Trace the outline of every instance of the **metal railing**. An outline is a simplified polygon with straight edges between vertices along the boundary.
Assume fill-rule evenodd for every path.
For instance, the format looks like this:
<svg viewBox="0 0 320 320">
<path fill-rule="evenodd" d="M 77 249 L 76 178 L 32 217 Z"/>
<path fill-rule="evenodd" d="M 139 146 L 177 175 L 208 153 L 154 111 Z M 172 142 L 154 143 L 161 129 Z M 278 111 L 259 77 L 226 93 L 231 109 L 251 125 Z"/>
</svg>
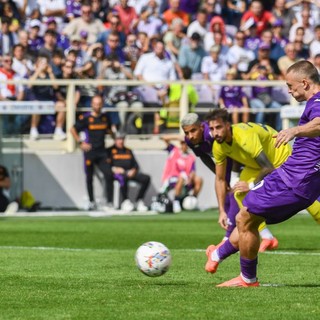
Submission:
<svg viewBox="0 0 320 320">
<path fill-rule="evenodd" d="M 88 85 L 103 87 L 108 86 L 122 85 L 130 87 L 160 85 L 169 85 L 174 83 L 182 85 L 182 90 L 178 108 L 170 108 L 170 111 L 179 111 L 179 118 L 182 119 L 188 112 L 189 107 L 187 89 L 187 85 L 206 85 L 210 86 L 217 85 L 233 85 L 245 87 L 259 86 L 264 87 L 269 87 L 286 86 L 285 81 L 248 81 L 244 80 L 224 81 L 219 81 L 215 82 L 207 80 L 189 80 L 167 81 L 148 82 L 135 80 L 119 80 L 116 82 L 108 80 L 93 79 L 83 80 L 63 80 L 59 79 L 53 80 L 9 80 L 4 82 L 7 84 L 11 84 L 29 86 L 53 86 L 67 86 L 66 111 L 66 127 L 67 139 L 63 143 L 67 152 L 73 152 L 75 149 L 75 142 L 70 132 L 70 128 L 74 125 L 76 116 L 75 93 L 77 87 Z M 125 109 L 121 108 L 122 111 L 147 113 L 160 111 L 160 108 L 129 107 Z M 269 113 L 276 112 L 280 112 L 280 109 L 256 109 L 250 108 L 249 112 L 264 112 Z M 201 113 L 208 112 L 208 108 L 196 108 L 195 111 Z M 289 105 L 297 105 L 296 101 L 291 101 Z M 116 112 L 119 110 L 112 108 L 109 112 Z"/>
</svg>

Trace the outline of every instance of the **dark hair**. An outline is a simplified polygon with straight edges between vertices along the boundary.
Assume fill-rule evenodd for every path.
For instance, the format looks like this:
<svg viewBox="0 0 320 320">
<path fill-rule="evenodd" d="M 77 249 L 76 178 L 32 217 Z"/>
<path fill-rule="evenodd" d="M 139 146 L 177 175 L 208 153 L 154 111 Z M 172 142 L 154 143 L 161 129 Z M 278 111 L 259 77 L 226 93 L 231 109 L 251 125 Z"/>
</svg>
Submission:
<svg viewBox="0 0 320 320">
<path fill-rule="evenodd" d="M 183 78 L 187 80 L 187 79 L 191 79 L 192 73 L 192 72 L 191 68 L 187 67 L 184 67 L 180 70 L 182 70 Z"/>
<path fill-rule="evenodd" d="M 320 84 L 320 79 L 319 74 L 316 68 L 311 62 L 304 60 L 300 61 L 299 61 L 292 65 L 287 69 L 287 74 L 291 72 L 297 74 L 301 77 L 310 79 L 313 83 L 318 84 Z"/>
<path fill-rule="evenodd" d="M 225 123 L 230 122 L 230 115 L 226 109 L 222 109 L 218 108 L 220 109 L 215 109 L 211 111 L 211 112 L 206 115 L 205 119 L 207 122 L 220 119 Z"/>
<path fill-rule="evenodd" d="M 53 30 L 49 29 L 47 30 L 46 30 L 44 35 L 50 35 L 54 37 L 57 37 L 57 32 Z"/>
</svg>

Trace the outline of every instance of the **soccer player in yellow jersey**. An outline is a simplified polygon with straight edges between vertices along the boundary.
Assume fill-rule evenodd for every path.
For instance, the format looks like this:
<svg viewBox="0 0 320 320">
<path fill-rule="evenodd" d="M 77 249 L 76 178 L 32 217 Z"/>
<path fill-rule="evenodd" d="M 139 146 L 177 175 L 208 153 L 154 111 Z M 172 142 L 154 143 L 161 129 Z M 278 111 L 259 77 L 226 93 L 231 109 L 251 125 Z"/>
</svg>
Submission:
<svg viewBox="0 0 320 320">
<path fill-rule="evenodd" d="M 240 176 L 240 181 L 234 185 L 233 190 L 235 194 L 235 198 L 241 207 L 243 198 L 250 189 L 250 184 L 259 182 L 264 176 L 280 166 L 291 155 L 291 147 L 287 144 L 275 149 L 275 139 L 273 138 L 278 132 L 269 126 L 252 123 L 242 123 L 231 125 L 229 121 L 229 113 L 224 109 L 216 109 L 207 116 L 210 130 L 215 140 L 213 146 L 213 152 L 216 164 L 216 176 L 215 185 L 219 209 L 219 221 L 222 225 L 227 222 L 227 217 L 224 207 L 224 203 L 227 191 L 227 183 L 225 179 L 226 162 L 226 158 L 229 157 L 243 166 Z M 225 243 L 218 248 L 213 245 L 209 246 L 207 250 L 208 260 L 205 270 L 212 273 L 216 272 L 219 262 L 240 249 L 232 244 L 228 239 Z M 316 221 L 320 222 L 320 204 L 317 200 L 312 206 L 307 209 Z"/>
</svg>

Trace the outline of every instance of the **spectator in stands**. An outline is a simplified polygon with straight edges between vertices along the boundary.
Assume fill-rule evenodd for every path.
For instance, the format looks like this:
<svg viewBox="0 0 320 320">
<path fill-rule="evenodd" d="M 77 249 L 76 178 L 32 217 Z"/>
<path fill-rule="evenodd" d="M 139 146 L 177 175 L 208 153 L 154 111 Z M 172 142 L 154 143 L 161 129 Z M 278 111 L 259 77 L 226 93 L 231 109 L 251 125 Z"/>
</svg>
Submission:
<svg viewBox="0 0 320 320">
<path fill-rule="evenodd" d="M 99 94 L 99 91 L 97 86 L 92 84 L 87 84 L 79 87 L 79 92 L 76 96 L 76 103 L 78 108 L 88 108 L 90 107 L 92 102 L 91 102 L 93 97 Z M 97 75 L 95 70 L 95 66 L 93 62 L 93 61 L 88 60 L 83 66 L 84 67 L 79 68 L 76 70 L 77 76 L 81 79 L 96 79 Z"/>
<path fill-rule="evenodd" d="M 0 55 L 5 55 L 9 53 L 11 48 L 18 42 L 17 34 L 14 32 L 10 31 L 9 27 L 11 22 L 9 18 L 7 17 L 1 17 L 1 21 L 0 40 Z"/>
<path fill-rule="evenodd" d="M 235 42 L 233 46 L 231 46 L 228 52 L 227 57 L 227 61 L 229 65 L 237 69 L 239 74 L 243 78 L 248 69 L 249 63 L 254 60 L 255 57 L 253 52 L 244 46 L 245 42 L 245 36 L 244 32 L 240 31 L 238 31 L 235 36 Z"/>
<path fill-rule="evenodd" d="M 214 16 L 211 20 L 210 22 L 209 29 L 212 33 L 219 32 L 222 34 L 222 44 L 226 45 L 230 45 L 231 43 L 231 41 L 228 37 L 226 30 L 225 22 L 223 21 L 222 17 L 218 16 Z"/>
<path fill-rule="evenodd" d="M 219 99 L 219 106 L 222 108 L 226 108 L 232 112 L 232 123 L 235 124 L 239 122 L 239 110 L 240 112 L 241 122 L 249 122 L 249 105 L 248 98 L 243 91 L 241 86 L 230 85 L 226 85 L 221 87 Z M 237 70 L 234 68 L 229 68 L 226 73 L 226 80 L 231 81 L 235 80 L 237 76 Z"/>
<path fill-rule="evenodd" d="M 272 79 L 273 79 L 277 80 L 280 76 L 281 78 L 281 73 L 278 67 L 277 61 L 273 59 L 270 58 L 270 51 L 271 47 L 269 43 L 260 42 L 259 46 L 259 50 L 258 51 L 257 58 L 251 61 L 248 66 L 248 73 L 252 72 L 252 68 L 255 66 L 261 65 L 262 64 L 266 66 L 268 70 L 272 75 Z M 247 79 L 251 77 L 251 75 L 247 75 Z"/>
<path fill-rule="evenodd" d="M 283 77 L 284 79 L 288 68 L 296 62 L 300 60 L 301 59 L 297 57 L 297 53 L 295 47 L 293 43 L 288 43 L 285 48 L 285 55 L 278 59 L 277 63 Z"/>
<path fill-rule="evenodd" d="M 54 17 L 56 21 L 58 26 L 62 26 L 66 12 L 66 5 L 64 0 L 49 0 L 51 1 L 43 0 L 38 0 L 39 8 L 41 14 L 44 22 L 50 17 Z"/>
<path fill-rule="evenodd" d="M 137 39 L 136 44 L 139 50 L 140 54 L 141 55 L 145 53 L 150 52 L 150 42 L 148 36 L 145 32 L 139 32 L 137 35 Z"/>
<path fill-rule="evenodd" d="M 229 25 L 233 25 L 239 28 L 240 24 L 241 18 L 246 9 L 246 5 L 247 1 L 245 0 L 227 0 L 223 9 L 223 16 L 225 16 L 226 22 Z"/>
<path fill-rule="evenodd" d="M 118 15 L 116 14 L 111 14 L 109 17 L 109 21 L 103 24 L 105 25 L 106 30 L 99 34 L 97 40 L 97 42 L 99 42 L 104 45 L 107 41 L 107 39 L 110 33 L 117 33 L 119 37 L 119 45 L 122 49 L 125 45 L 126 39 L 126 34 L 122 31 L 122 27 L 120 23 L 120 19 Z"/>
<path fill-rule="evenodd" d="M 289 31 L 293 21 L 294 17 L 292 10 L 288 9 L 286 6 L 286 0 L 275 0 L 274 7 L 273 5 L 272 13 L 276 20 L 281 20 L 283 23 L 283 34 L 287 36 L 289 35 Z"/>
<path fill-rule="evenodd" d="M 249 100 L 252 108 L 262 109 L 266 108 L 277 109 L 281 108 L 281 104 L 272 98 L 272 87 L 264 87 L 261 86 L 257 87 L 252 87 L 252 95 L 253 99 Z M 261 63 L 253 66 L 249 74 L 250 76 L 249 80 L 261 81 L 274 80 L 274 74 L 272 69 L 270 65 L 261 60 Z M 264 112 L 257 112 L 255 122 L 259 123 L 264 124 L 265 114 Z M 280 115 L 280 111 L 276 116 L 276 124 L 275 126 L 276 130 L 280 131 L 282 126 Z"/>
<path fill-rule="evenodd" d="M 185 38 L 186 40 L 186 35 L 183 31 L 183 21 L 179 18 L 175 18 L 172 22 L 169 30 L 165 33 L 164 38 L 163 40 L 166 46 L 166 50 L 170 53 L 171 57 L 173 56 L 176 58 L 178 57 L 180 49 L 184 40 Z"/>
<path fill-rule="evenodd" d="M 56 78 L 60 77 L 60 76 L 62 72 L 62 66 L 64 62 L 64 55 L 62 51 L 58 50 L 57 50 L 53 52 L 52 59 L 50 64 L 53 72 Z"/>
<path fill-rule="evenodd" d="M 8 215 L 10 214 L 14 214 L 18 209 L 18 205 L 15 201 L 10 203 L 10 195 L 9 191 L 11 186 L 11 181 L 8 170 L 5 166 L 1 165 L 0 166 L 0 212 L 4 213 Z"/>
<path fill-rule="evenodd" d="M 274 33 L 269 29 L 268 30 L 264 30 L 261 34 L 261 43 L 267 44 L 270 47 L 269 52 L 269 58 L 270 58 L 276 61 L 285 54 L 284 49 L 285 48 L 281 46 L 281 44 L 276 41 L 274 37 Z M 256 53 L 258 56 L 259 47 Z"/>
<path fill-rule="evenodd" d="M 298 28 L 302 27 L 304 31 L 303 42 L 306 45 L 310 45 L 310 44 L 314 39 L 314 27 L 310 22 L 310 11 L 308 10 L 303 10 L 301 13 L 302 20 L 301 22 L 297 22 L 291 26 L 289 33 L 289 38 L 290 42 L 294 41 L 296 36 L 296 32 Z"/>
<path fill-rule="evenodd" d="M 69 22 L 75 18 L 77 18 L 81 16 L 81 6 L 82 6 L 81 2 L 83 2 L 80 0 L 67 0 L 66 3 L 66 17 L 68 21 Z"/>
<path fill-rule="evenodd" d="M 202 40 L 203 40 L 207 32 L 207 11 L 204 9 L 199 9 L 199 11 L 197 13 L 196 20 L 190 23 L 187 29 L 187 35 L 189 38 L 191 37 L 193 33 L 197 32 L 201 36 Z"/>
<path fill-rule="evenodd" d="M 39 49 L 38 54 L 43 56 L 47 56 L 49 58 L 49 62 L 51 62 L 52 56 L 54 51 L 58 50 L 57 45 L 57 34 L 55 31 L 51 30 L 47 30 L 44 35 L 44 42 L 43 46 Z"/>
<path fill-rule="evenodd" d="M 275 18 L 272 14 L 272 13 L 264 9 L 262 2 L 259 0 L 252 0 L 248 10 L 243 14 L 241 21 L 240 28 L 244 28 L 246 23 L 250 20 L 254 19 L 253 20 L 257 25 L 257 34 L 260 36 L 262 32 L 263 31 L 267 29 L 275 20 Z"/>
<path fill-rule="evenodd" d="M 132 71 L 134 70 L 138 60 L 140 56 L 140 51 L 138 47 L 137 46 L 137 38 L 135 34 L 128 34 L 126 41 L 126 45 L 123 50 L 123 51 L 125 55 L 125 65 L 130 67 Z"/>
<path fill-rule="evenodd" d="M 18 9 L 21 16 L 21 20 L 24 21 L 31 19 L 38 19 L 40 15 L 38 1 L 36 0 L 31 0 L 27 1 L 23 0 L 25 1 L 16 1 L 17 9 Z"/>
<path fill-rule="evenodd" d="M 84 160 L 86 179 L 86 185 L 90 203 L 89 204 L 89 210 L 95 210 L 96 206 L 94 194 L 93 183 L 94 170 L 97 166 L 103 174 L 106 185 L 106 192 L 107 208 L 113 208 L 113 178 L 110 164 L 106 161 L 108 158 L 105 146 L 105 137 L 107 133 L 112 134 L 110 122 L 109 123 L 107 114 L 102 112 L 103 105 L 104 105 L 102 97 L 96 94 L 92 99 L 91 108 L 91 112 L 80 116 L 79 119 L 71 129 L 71 133 L 76 141 L 79 145 L 84 154 Z M 80 132 L 85 132 L 85 137 L 81 140 Z"/>
<path fill-rule="evenodd" d="M 21 24 L 21 17 L 19 11 L 16 6 L 15 2 L 11 1 L 3 1 L 2 3 L 1 18 L 7 17 L 6 18 L 10 19 L 10 23 L 9 30 L 12 32 L 17 32 L 20 27 L 21 27 L 20 22 Z"/>
<path fill-rule="evenodd" d="M 320 53 L 320 24 L 316 26 L 314 30 L 314 39 L 310 44 L 310 49 L 309 47 L 310 53 L 310 57 L 313 58 L 318 54 Z"/>
<path fill-rule="evenodd" d="M 149 38 L 155 35 L 157 35 L 162 34 L 163 24 L 162 20 L 157 17 L 153 15 L 153 10 L 146 6 L 142 8 L 141 13 L 138 19 L 138 24 L 137 22 L 136 30 L 139 32 L 145 32 L 147 33 Z"/>
<path fill-rule="evenodd" d="M 73 35 L 70 39 L 70 46 L 64 51 L 64 55 L 66 56 L 72 51 L 75 55 L 76 56 L 75 61 L 77 67 L 82 67 L 87 60 L 88 62 L 89 57 L 86 51 L 81 48 L 81 37 L 77 35 Z"/>
<path fill-rule="evenodd" d="M 91 4 L 92 12 L 95 18 L 99 19 L 104 23 L 107 19 L 107 15 L 109 11 L 108 8 L 108 1 L 96 0 L 91 0 Z"/>
<path fill-rule="evenodd" d="M 280 45 L 280 47 L 284 49 L 287 43 L 289 43 L 289 42 L 288 38 L 284 35 L 283 28 L 284 25 L 282 20 L 277 20 L 273 23 L 271 31 L 273 35 L 273 41 L 274 41 Z"/>
<path fill-rule="evenodd" d="M 135 10 L 135 8 L 128 5 L 128 0 L 120 0 L 118 5 L 114 6 L 113 10 L 117 12 L 119 16 L 123 30 L 126 35 L 130 33 L 131 31 L 135 29 L 138 23 L 138 16 Z"/>
<path fill-rule="evenodd" d="M 190 194 L 197 197 L 202 188 L 203 183 L 203 179 L 196 174 L 195 162 L 196 158 L 194 154 L 189 152 L 188 146 L 186 142 L 183 138 L 168 135 L 161 137 L 167 145 L 167 150 L 169 153 L 162 175 L 162 180 L 161 193 L 167 193 L 174 188 L 173 212 L 177 213 L 181 212 L 181 202 L 184 197 Z M 180 144 L 180 147 L 175 146 L 170 142 L 175 139 L 179 140 Z"/>
<path fill-rule="evenodd" d="M 320 53 L 318 53 L 318 55 L 317 53 L 313 59 L 313 62 L 318 71 L 318 72 L 320 76 Z"/>
<path fill-rule="evenodd" d="M 44 44 L 44 40 L 42 36 L 39 35 L 41 24 L 40 20 L 36 19 L 34 19 L 30 21 L 29 26 L 28 43 L 29 49 L 32 53 L 33 56 L 36 56 L 41 48 L 42 48 Z"/>
<path fill-rule="evenodd" d="M 132 88 L 125 85 L 116 85 L 117 80 L 122 80 L 133 79 L 132 70 L 120 63 L 118 56 L 113 54 L 114 55 L 110 55 L 104 60 L 102 69 L 100 74 L 100 78 L 113 81 L 116 84 L 113 86 L 108 86 L 104 88 L 104 94 L 107 98 L 106 100 L 109 105 L 121 110 L 121 105 L 125 103 L 125 107 L 129 107 L 133 102 L 137 100 L 137 96 L 132 94 Z M 121 125 L 119 122 L 119 116 L 117 121 L 114 116 L 112 123 L 119 127 L 120 125 L 125 126 L 126 112 L 121 113 Z"/>
<path fill-rule="evenodd" d="M 183 22 L 184 27 L 187 28 L 189 24 L 189 15 L 185 12 L 181 10 L 180 9 L 180 0 L 169 0 L 169 9 L 164 12 L 163 15 L 163 19 L 168 26 L 170 27 L 172 22 L 175 18 L 180 18 Z"/>
<path fill-rule="evenodd" d="M 184 45 L 181 47 L 178 58 L 178 62 L 181 68 L 186 67 L 192 68 L 191 69 L 193 74 L 194 73 L 200 73 L 201 71 L 201 64 L 203 59 L 207 54 L 204 49 L 201 43 L 201 37 L 198 33 L 194 33 L 191 37 L 190 40 L 190 44 Z"/>
<path fill-rule="evenodd" d="M 214 32 L 208 32 L 204 40 L 204 48 L 206 52 L 209 52 L 211 47 L 214 45 L 219 45 L 221 49 L 221 55 L 225 60 L 227 59 L 227 55 L 229 50 L 229 46 L 224 44 L 223 40 L 223 36 L 221 32 L 220 31 L 216 31 Z"/>
<path fill-rule="evenodd" d="M 55 92 L 56 104 L 56 110 L 61 112 L 57 112 L 57 118 L 59 117 L 61 119 L 57 119 L 57 124 L 58 123 L 64 123 L 65 119 L 66 112 L 67 94 L 68 87 L 64 85 L 62 86 L 58 86 L 58 87 Z M 69 60 L 66 60 L 62 65 L 61 71 L 62 70 L 61 74 L 57 77 L 57 79 L 68 80 L 76 79 L 76 75 L 75 73 L 74 66 L 75 66 L 73 62 Z M 79 88 L 77 87 L 75 88 L 76 92 L 76 97 L 79 93 Z"/>
<path fill-rule="evenodd" d="M 203 8 L 207 11 L 208 17 L 207 16 L 208 22 L 210 22 L 213 17 L 218 16 L 220 15 L 222 11 L 222 7 L 220 1 L 216 0 L 205 0 L 203 5 L 202 8 Z"/>
<path fill-rule="evenodd" d="M 63 33 L 69 37 L 69 38 L 74 35 L 81 36 L 81 31 L 86 31 L 88 35 L 88 39 L 87 40 L 89 44 L 95 43 L 99 34 L 105 30 L 104 26 L 100 19 L 97 19 L 93 17 L 91 6 L 89 1 L 84 1 L 81 7 L 81 16 L 77 18 L 72 19 L 72 21 L 67 24 L 63 31 Z"/>
<path fill-rule="evenodd" d="M 301 58 L 306 60 L 309 59 L 310 55 L 309 50 L 309 46 L 305 45 L 304 44 L 302 39 L 299 39 L 299 37 L 295 37 L 297 38 L 294 41 L 294 43 L 295 49 L 297 53 L 297 57 Z"/>
<path fill-rule="evenodd" d="M 48 18 L 46 21 L 46 26 L 47 30 L 54 30 L 52 31 L 56 32 L 57 40 L 57 47 L 63 50 L 67 49 L 70 45 L 69 40 L 64 34 L 62 34 L 58 31 L 58 27 L 56 19 L 53 17 L 48 17 Z"/>
<path fill-rule="evenodd" d="M 157 40 L 153 52 L 141 55 L 134 71 L 134 75 L 139 79 L 137 80 L 153 81 L 176 80 L 176 75 L 173 62 L 166 56 L 164 44 L 161 40 Z M 168 85 L 159 84 L 154 86 L 141 86 L 136 89 L 135 92 L 140 95 L 141 99 L 145 106 L 154 105 L 161 106 L 166 102 L 168 91 Z M 159 133 L 158 120 L 158 113 L 152 113 L 153 123 L 153 133 Z M 144 115 L 143 120 L 148 121 L 149 116 L 145 112 Z"/>
<path fill-rule="evenodd" d="M 139 58 L 138 62 L 134 71 L 134 75 L 139 79 L 137 80 L 152 81 L 176 80 L 176 75 L 174 69 L 173 63 L 170 59 L 166 57 L 165 53 L 164 44 L 161 40 L 158 40 L 156 44 L 153 52 L 144 54 Z M 167 88 L 163 86 L 158 86 L 153 89 L 158 97 L 162 98 L 161 99 L 167 95 Z"/>
<path fill-rule="evenodd" d="M 252 25 L 248 26 L 249 27 L 245 30 L 241 30 L 244 31 L 246 37 L 245 40 L 245 45 L 244 43 L 245 48 L 246 48 L 254 52 L 256 52 L 258 49 L 260 42 L 261 42 L 260 37 L 257 36 L 257 26 L 255 22 L 252 22 Z"/>
<path fill-rule="evenodd" d="M 114 145 L 108 148 L 107 151 L 108 155 L 107 159 L 108 163 L 111 167 L 113 174 L 114 179 L 119 181 L 120 185 L 120 188 L 123 200 L 121 204 L 121 209 L 129 212 L 135 209 L 138 211 L 147 211 L 148 209 L 143 200 L 149 186 L 150 182 L 150 176 L 141 172 L 137 161 L 131 149 L 127 148 L 124 143 L 125 139 L 125 132 L 115 132 L 115 138 Z M 141 185 L 135 200 L 135 204 L 131 202 L 128 196 L 128 181 L 134 181 Z"/>
<path fill-rule="evenodd" d="M 21 77 L 16 73 L 14 71 L 12 67 L 13 61 L 12 57 L 8 54 L 4 54 L 1 59 L 0 78 L 0 101 L 22 101 L 24 98 L 24 90 L 23 85 L 19 84 L 8 84 L 4 81 L 11 80 L 21 80 Z M 22 126 L 26 121 L 29 116 L 21 115 L 2 115 L 3 121 L 3 132 L 6 134 L 12 134 L 21 133 Z"/>
<path fill-rule="evenodd" d="M 123 51 L 119 45 L 119 37 L 118 33 L 113 31 L 108 36 L 107 41 L 104 47 L 105 54 L 106 56 L 111 55 L 117 55 L 121 64 L 124 64 L 125 62 L 125 55 Z"/>
<path fill-rule="evenodd" d="M 13 55 L 13 61 L 12 68 L 16 74 L 18 74 L 21 78 L 25 78 L 29 77 L 32 72 L 34 68 L 32 61 L 26 57 L 26 51 L 25 47 L 21 44 L 17 44 L 13 47 L 12 51 Z"/>
<path fill-rule="evenodd" d="M 45 79 L 46 80 L 56 80 L 55 76 L 50 65 L 49 59 L 45 56 L 40 56 L 37 58 L 35 70 L 30 79 L 31 80 Z M 41 101 L 56 101 L 55 90 L 58 90 L 58 86 L 44 85 L 39 86 L 33 85 L 29 85 L 29 88 L 33 88 L 32 89 L 34 100 Z M 53 138 L 55 140 L 61 141 L 66 139 L 66 135 L 63 130 L 65 122 L 65 110 L 61 110 L 57 105 L 56 122 Z M 39 137 L 39 133 L 38 128 L 41 119 L 41 115 L 37 114 L 33 114 L 31 118 L 30 139 L 33 140 L 37 140 Z"/>
<path fill-rule="evenodd" d="M 213 45 L 210 50 L 210 55 L 203 58 L 201 66 L 201 72 L 205 80 L 218 81 L 225 79 L 226 73 L 228 69 L 228 66 L 225 60 L 222 58 L 220 56 L 221 49 L 219 45 Z M 214 102 L 217 103 L 220 92 L 221 86 L 219 85 L 212 85 L 211 88 Z"/>
</svg>

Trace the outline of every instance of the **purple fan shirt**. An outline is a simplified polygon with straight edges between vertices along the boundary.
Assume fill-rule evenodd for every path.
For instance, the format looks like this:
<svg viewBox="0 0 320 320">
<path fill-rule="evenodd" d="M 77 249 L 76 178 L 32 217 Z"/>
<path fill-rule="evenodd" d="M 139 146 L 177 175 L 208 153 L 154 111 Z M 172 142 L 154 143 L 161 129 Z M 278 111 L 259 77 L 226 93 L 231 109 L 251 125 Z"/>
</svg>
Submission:
<svg viewBox="0 0 320 320">
<path fill-rule="evenodd" d="M 286 185 L 290 188 L 292 188 L 294 193 L 304 198 L 316 200 L 320 194 L 320 136 L 312 138 L 304 137 L 297 137 L 294 142 L 292 155 L 288 158 L 286 162 L 277 169 L 280 176 Z M 303 125 L 320 116 L 320 91 L 308 100 L 305 108 L 298 125 Z"/>
<path fill-rule="evenodd" d="M 66 3 L 66 7 L 67 17 L 70 16 L 76 17 L 80 17 L 81 15 L 81 2 L 76 1 L 72 0 L 67 0 Z"/>
<path fill-rule="evenodd" d="M 245 95 L 242 90 L 243 89 L 239 86 L 223 86 L 221 89 L 220 94 L 220 98 L 222 98 L 226 107 L 226 108 L 233 107 L 241 107 L 243 106 L 242 99 Z"/>
</svg>

